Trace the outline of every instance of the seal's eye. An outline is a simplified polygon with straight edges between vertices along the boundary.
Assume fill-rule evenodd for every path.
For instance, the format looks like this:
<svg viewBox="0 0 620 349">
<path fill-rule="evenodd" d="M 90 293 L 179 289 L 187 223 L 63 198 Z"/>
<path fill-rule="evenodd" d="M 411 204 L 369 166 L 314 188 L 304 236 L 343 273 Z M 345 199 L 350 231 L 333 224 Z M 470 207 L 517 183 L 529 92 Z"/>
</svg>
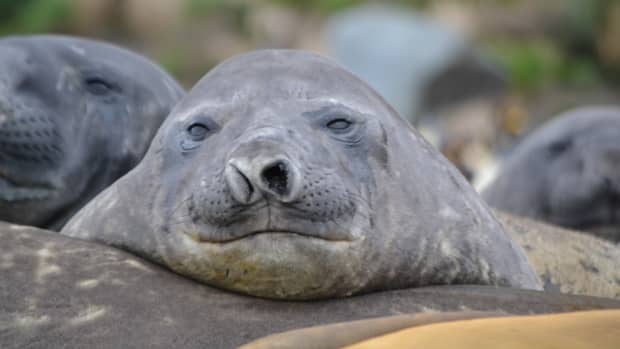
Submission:
<svg viewBox="0 0 620 349">
<path fill-rule="evenodd" d="M 548 148 L 550 153 L 553 155 L 558 155 L 568 150 L 572 145 L 571 141 L 569 140 L 560 140 L 554 142 L 550 144 Z"/>
<path fill-rule="evenodd" d="M 112 90 L 112 85 L 100 78 L 96 77 L 90 77 L 85 80 L 86 86 L 89 92 L 95 95 L 104 95 L 108 93 Z"/>
<path fill-rule="evenodd" d="M 205 139 L 209 130 L 208 126 L 205 125 L 201 123 L 192 123 L 187 129 L 187 131 L 191 139 L 196 142 L 201 141 Z"/>
<path fill-rule="evenodd" d="M 198 148 L 206 139 L 219 131 L 220 129 L 219 125 L 212 120 L 208 115 L 198 115 L 192 118 L 189 122 L 180 128 L 179 127 L 180 144 L 183 152 L 188 152 Z"/>
<path fill-rule="evenodd" d="M 328 128 L 336 132 L 343 132 L 347 130 L 351 127 L 352 124 L 353 123 L 343 118 L 337 118 L 328 122 L 326 125 Z"/>
</svg>

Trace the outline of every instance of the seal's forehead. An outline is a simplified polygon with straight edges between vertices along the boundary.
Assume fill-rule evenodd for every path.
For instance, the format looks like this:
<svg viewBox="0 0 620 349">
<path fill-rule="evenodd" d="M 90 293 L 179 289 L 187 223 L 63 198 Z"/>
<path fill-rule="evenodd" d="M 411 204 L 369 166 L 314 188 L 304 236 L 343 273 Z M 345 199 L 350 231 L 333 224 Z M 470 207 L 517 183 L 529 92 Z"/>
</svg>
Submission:
<svg viewBox="0 0 620 349">
<path fill-rule="evenodd" d="M 163 92 L 158 96 L 168 95 L 175 99 L 179 99 L 184 91 L 172 77 L 162 69 L 144 57 L 129 50 L 100 41 L 60 35 L 28 35 L 24 36 L 10 36 L 0 40 L 0 46 L 6 45 L 20 50 L 44 69 L 60 68 L 64 65 L 77 69 L 106 69 L 117 72 L 121 76 L 126 77 L 128 81 L 135 81 L 140 82 L 154 90 Z"/>
<path fill-rule="evenodd" d="M 365 83 L 330 59 L 312 52 L 292 50 L 262 50 L 236 56 L 222 63 L 208 73 L 191 91 L 183 104 L 190 106 L 205 103 L 224 104 L 244 100 L 250 101 L 263 100 L 288 100 L 293 99 L 302 100 L 325 99 L 336 100 L 344 104 L 360 107 L 373 105 L 385 107 L 385 102 Z"/>
<path fill-rule="evenodd" d="M 609 106 L 588 106 L 574 109 L 561 114 L 557 116 L 532 134 L 532 138 L 541 138 L 540 142 L 549 142 L 559 138 L 571 137 L 577 135 L 590 133 L 611 132 L 620 133 L 620 108 Z"/>
<path fill-rule="evenodd" d="M 134 65 L 138 66 L 143 63 L 148 62 L 132 52 L 113 45 L 98 41 L 66 36 L 56 35 L 34 35 L 30 36 L 12 36 L 0 40 L 1 44 L 19 48 L 29 53 L 34 56 L 45 54 L 47 56 L 55 55 L 67 59 L 74 57 L 80 57 L 85 60 L 94 61 L 114 61 L 120 65 Z"/>
</svg>

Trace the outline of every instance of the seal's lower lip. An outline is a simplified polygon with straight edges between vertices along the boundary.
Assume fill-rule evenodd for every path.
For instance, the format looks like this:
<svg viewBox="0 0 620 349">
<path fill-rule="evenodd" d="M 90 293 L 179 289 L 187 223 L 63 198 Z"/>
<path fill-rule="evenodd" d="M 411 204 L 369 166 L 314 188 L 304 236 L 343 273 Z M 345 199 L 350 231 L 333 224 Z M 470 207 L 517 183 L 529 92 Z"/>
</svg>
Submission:
<svg viewBox="0 0 620 349">
<path fill-rule="evenodd" d="M 186 235 L 195 241 L 201 243 L 206 243 L 223 244 L 242 240 L 248 238 L 254 237 L 258 235 L 265 235 L 269 234 L 278 235 L 287 235 L 296 236 L 302 238 L 320 240 L 331 242 L 348 242 L 352 240 L 340 237 L 321 236 L 314 234 L 284 230 L 260 230 L 229 238 L 221 238 L 217 239 L 200 237 L 199 234 L 193 234 L 185 231 Z"/>
<path fill-rule="evenodd" d="M 14 183 L 10 180 L 0 175 L 0 201 L 11 202 L 31 200 L 40 200 L 48 197 L 53 194 L 53 189 L 40 186 L 30 185 L 32 186 L 24 186 Z"/>
</svg>

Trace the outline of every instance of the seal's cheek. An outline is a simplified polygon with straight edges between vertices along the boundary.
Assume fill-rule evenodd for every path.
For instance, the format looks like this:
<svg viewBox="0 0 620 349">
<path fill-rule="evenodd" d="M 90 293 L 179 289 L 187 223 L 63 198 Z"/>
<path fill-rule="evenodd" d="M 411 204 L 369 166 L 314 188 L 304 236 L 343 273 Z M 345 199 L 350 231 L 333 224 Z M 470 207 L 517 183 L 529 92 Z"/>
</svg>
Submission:
<svg viewBox="0 0 620 349">
<path fill-rule="evenodd" d="M 173 270 L 219 288 L 265 298 L 300 300 L 316 299 L 347 296 L 359 292 L 367 283 L 369 278 L 366 274 L 360 242 L 336 242 L 282 233 L 265 233 L 228 243 L 200 243 L 188 242 L 169 265 Z M 187 253 L 188 247 L 191 253 Z"/>
</svg>

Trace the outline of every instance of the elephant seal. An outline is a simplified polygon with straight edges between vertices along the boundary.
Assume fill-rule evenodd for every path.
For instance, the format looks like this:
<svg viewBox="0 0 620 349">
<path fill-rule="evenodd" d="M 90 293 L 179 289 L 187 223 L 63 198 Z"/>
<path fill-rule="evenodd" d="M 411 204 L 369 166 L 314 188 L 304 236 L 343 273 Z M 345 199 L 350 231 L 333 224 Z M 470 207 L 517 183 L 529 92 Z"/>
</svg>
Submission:
<svg viewBox="0 0 620 349">
<path fill-rule="evenodd" d="M 593 309 L 620 308 L 620 300 L 490 286 L 449 285 L 384 291 L 342 298 L 308 302 L 272 300 L 241 295 L 200 284 L 121 250 L 91 241 L 78 240 L 40 229 L 0 223 L 0 348 L 89 348 L 231 348 L 271 334 L 304 327 L 395 315 L 431 312 L 445 319 L 443 312 L 491 311 L 512 314 L 552 313 Z"/>
<path fill-rule="evenodd" d="M 341 348 L 348 345 L 384 335 L 388 335 L 397 331 L 413 327 L 460 320 L 466 320 L 496 316 L 505 316 L 505 313 L 496 312 L 459 311 L 461 312 L 428 312 L 373 318 L 333 324 L 322 325 L 288 331 L 267 336 L 239 347 L 238 349 L 309 349 L 314 348 L 331 349 Z"/>
<path fill-rule="evenodd" d="M 150 61 L 134 53 L 106 43 L 64 36 L 40 35 L 0 38 L 0 220 L 59 230 L 73 214 L 94 196 L 138 163 L 145 153 L 152 138 L 166 116 L 184 92 L 174 79 Z"/>
<path fill-rule="evenodd" d="M 620 270 L 617 265 L 620 260 L 620 247 L 613 243 L 582 232 L 570 230 L 522 217 L 514 216 L 504 212 L 494 211 L 495 215 L 509 234 L 525 251 L 530 263 L 536 271 L 543 285 L 545 291 L 577 294 L 620 299 Z"/>
<path fill-rule="evenodd" d="M 620 332 L 617 327 L 620 320 L 620 310 L 606 310 L 604 311 L 587 311 L 562 314 L 554 314 L 474 319 L 439 323 L 426 326 L 416 326 L 405 329 L 340 348 L 345 349 L 413 348 L 424 348 L 445 349 L 450 348 L 471 349 L 488 349 L 500 347 L 516 349 L 536 349 L 555 348 L 578 349 L 598 348 L 603 349 L 616 349 L 620 340 Z"/>
<path fill-rule="evenodd" d="M 290 50 L 264 50 L 233 57 L 210 71 L 174 108 L 139 165 L 80 211 L 61 232 L 66 235 L 106 243 L 135 253 L 209 285 L 254 296 L 281 299 L 315 299 L 347 296 L 371 291 L 441 284 L 486 284 L 538 289 L 538 280 L 522 250 L 507 235 L 478 195 L 452 165 L 428 144 L 367 85 L 329 59 L 313 53 Z"/>
<path fill-rule="evenodd" d="M 504 313 L 475 312 L 435 313 L 409 314 L 324 325 L 284 332 L 268 336 L 239 347 L 239 349 L 303 349 L 320 348 L 324 349 L 417 348 L 497 348 L 501 342 L 501 347 L 520 348 L 524 349 L 557 347 L 574 349 L 581 348 L 603 348 L 616 349 L 620 339 L 618 324 L 620 320 L 620 310 L 597 310 L 555 314 L 516 316 L 508 316 Z"/>
<path fill-rule="evenodd" d="M 497 177 L 483 192 L 483 198 L 493 207 L 513 214 L 583 231 L 589 231 L 596 235 L 620 243 L 620 107 L 581 107 L 558 116 L 535 131 L 519 145 L 504 163 Z"/>
</svg>

